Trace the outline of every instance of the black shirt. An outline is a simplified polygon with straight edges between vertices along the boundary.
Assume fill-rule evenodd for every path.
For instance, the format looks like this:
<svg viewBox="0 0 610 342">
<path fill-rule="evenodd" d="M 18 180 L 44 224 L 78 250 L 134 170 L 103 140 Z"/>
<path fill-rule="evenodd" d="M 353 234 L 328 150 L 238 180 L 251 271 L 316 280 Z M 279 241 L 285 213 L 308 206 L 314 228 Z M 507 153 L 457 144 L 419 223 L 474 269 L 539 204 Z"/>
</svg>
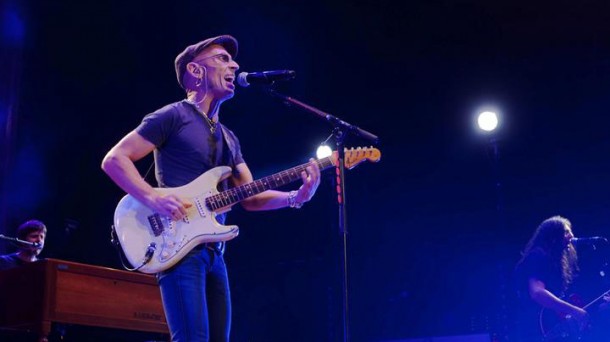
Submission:
<svg viewBox="0 0 610 342">
<path fill-rule="evenodd" d="M 25 262 L 21 259 L 19 257 L 17 253 L 12 253 L 14 254 L 0 255 L 0 270 L 5 270 L 13 268 L 19 267 L 25 264 Z"/>
</svg>

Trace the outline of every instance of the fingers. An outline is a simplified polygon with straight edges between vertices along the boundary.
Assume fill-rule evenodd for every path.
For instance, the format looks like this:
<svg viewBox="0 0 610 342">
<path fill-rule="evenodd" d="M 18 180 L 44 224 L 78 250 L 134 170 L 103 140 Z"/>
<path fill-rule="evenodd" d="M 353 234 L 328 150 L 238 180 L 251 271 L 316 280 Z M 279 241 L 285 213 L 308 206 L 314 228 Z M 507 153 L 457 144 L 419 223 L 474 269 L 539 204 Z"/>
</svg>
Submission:
<svg viewBox="0 0 610 342">
<path fill-rule="evenodd" d="M 174 220 L 180 220 L 184 218 L 188 214 L 187 209 L 192 207 L 192 203 L 184 200 L 175 195 L 169 195 L 165 196 L 161 196 L 159 199 L 160 208 L 159 213 L 160 213 L 173 219 Z"/>
<path fill-rule="evenodd" d="M 314 159 L 310 159 L 310 165 L 306 169 L 310 177 L 310 180 L 313 186 L 314 191 L 315 191 L 320 183 L 320 176 L 321 172 L 317 163 Z"/>
<path fill-rule="evenodd" d="M 318 165 L 314 158 L 310 159 L 310 164 L 306 167 L 306 171 L 301 172 L 301 177 L 303 181 L 304 184 L 312 184 L 316 189 L 320 182 L 320 170 Z"/>
<path fill-rule="evenodd" d="M 577 308 L 575 317 L 578 321 L 582 322 L 586 322 L 588 318 L 589 315 L 588 314 L 584 309 L 578 308 Z"/>
<path fill-rule="evenodd" d="M 320 183 L 320 170 L 318 165 L 315 159 L 310 159 L 310 165 L 307 166 L 305 170 L 301 172 L 301 177 L 304 185 L 300 187 L 297 196 L 297 200 L 302 203 L 309 201 L 315 193 Z"/>
<path fill-rule="evenodd" d="M 317 181 L 319 184 L 321 171 L 318 164 L 315 159 L 311 158 L 310 161 L 310 166 L 307 168 L 311 175 L 312 173 Z"/>
</svg>

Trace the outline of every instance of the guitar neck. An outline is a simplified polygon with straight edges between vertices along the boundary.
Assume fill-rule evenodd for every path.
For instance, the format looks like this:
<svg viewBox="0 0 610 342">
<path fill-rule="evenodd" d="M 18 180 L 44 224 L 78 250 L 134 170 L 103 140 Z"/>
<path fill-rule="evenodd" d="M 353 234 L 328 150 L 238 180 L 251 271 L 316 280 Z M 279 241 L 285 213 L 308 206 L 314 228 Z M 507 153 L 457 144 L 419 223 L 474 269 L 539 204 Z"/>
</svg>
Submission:
<svg viewBox="0 0 610 342">
<path fill-rule="evenodd" d="M 610 290 L 607 291 L 603 293 L 599 296 L 588 303 L 584 306 L 581 308 L 586 309 L 590 307 L 590 306 L 603 299 L 604 299 L 605 296 L 610 295 Z"/>
<path fill-rule="evenodd" d="M 216 194 L 205 199 L 206 206 L 212 211 L 231 206 L 234 204 L 265 191 L 277 188 L 301 179 L 301 174 L 310 163 L 306 163 L 292 168 L 254 181 Z M 332 157 L 327 157 L 315 161 L 320 169 L 324 170 L 334 165 Z"/>
</svg>

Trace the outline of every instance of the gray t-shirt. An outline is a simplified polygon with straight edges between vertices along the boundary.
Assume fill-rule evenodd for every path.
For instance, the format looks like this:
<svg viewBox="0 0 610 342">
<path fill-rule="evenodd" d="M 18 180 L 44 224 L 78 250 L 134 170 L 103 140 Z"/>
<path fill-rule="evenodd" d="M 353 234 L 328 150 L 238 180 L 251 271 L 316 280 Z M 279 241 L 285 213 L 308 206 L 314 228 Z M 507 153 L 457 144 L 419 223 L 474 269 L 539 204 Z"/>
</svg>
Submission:
<svg viewBox="0 0 610 342">
<path fill-rule="evenodd" d="M 232 167 L 234 174 L 236 171 L 235 166 L 244 162 L 239 142 L 235 134 L 220 123 L 215 132 L 211 132 L 209 123 L 202 116 L 191 104 L 183 100 L 163 107 L 145 116 L 142 122 L 136 129 L 139 134 L 156 146 L 154 153 L 155 161 L 156 179 L 160 187 L 176 187 L 186 185 L 207 171 L 217 166 L 224 165 Z M 229 187 L 224 181 L 221 185 L 219 190 L 225 190 Z M 224 222 L 224 218 L 217 217 L 219 222 Z"/>
</svg>

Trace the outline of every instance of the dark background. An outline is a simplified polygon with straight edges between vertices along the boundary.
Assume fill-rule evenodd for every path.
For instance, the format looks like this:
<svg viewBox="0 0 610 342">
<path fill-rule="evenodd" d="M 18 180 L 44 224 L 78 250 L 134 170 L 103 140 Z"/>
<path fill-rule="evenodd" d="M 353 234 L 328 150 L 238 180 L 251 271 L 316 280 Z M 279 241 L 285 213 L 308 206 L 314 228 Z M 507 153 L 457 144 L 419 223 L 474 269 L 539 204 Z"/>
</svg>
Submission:
<svg viewBox="0 0 610 342">
<path fill-rule="evenodd" d="M 379 135 L 382 158 L 378 164 L 363 164 L 347 173 L 347 189 L 350 328 L 354 342 L 415 337 L 488 333 L 505 340 L 510 326 L 510 273 L 531 233 L 542 220 L 558 213 L 571 219 L 576 236 L 606 235 L 610 222 L 610 118 L 610 43 L 609 6 L 603 1 L 555 2 L 489 1 L 233 1 L 229 3 L 196 1 L 4 1 L 2 9 L 2 43 L 0 117 L 3 129 L 1 234 L 13 235 L 18 224 L 30 218 L 42 219 L 50 229 L 43 256 L 120 268 L 119 258 L 108 240 L 113 211 L 123 192 L 98 168 L 105 153 L 147 113 L 184 97 L 175 79 L 173 59 L 185 46 L 218 34 L 233 34 L 241 43 L 237 60 L 243 71 L 294 69 L 298 78 L 278 86 L 278 90 Z M 315 198 L 301 210 L 249 213 L 236 206 L 228 220 L 241 226 L 240 236 L 229 243 L 227 253 L 234 307 L 232 338 L 237 341 L 337 341 L 341 339 L 341 278 L 339 267 L 340 246 L 332 174 L 329 170 Z M 247 163 L 257 178 L 304 163 L 332 130 L 328 125 L 255 89 L 238 89 L 235 98 L 222 106 L 221 120 L 239 136 Z M 592 293 L 607 284 L 596 272 L 605 265 L 606 247 L 583 251 L 580 263 Z M 479 110 L 493 108 L 502 116 L 498 136 L 477 133 L 474 121 Z M 349 137 L 347 146 L 367 146 L 368 141 Z M 149 169 L 152 157 L 137 164 L 143 174 Z M 495 140 L 499 159 L 492 158 Z"/>
</svg>

